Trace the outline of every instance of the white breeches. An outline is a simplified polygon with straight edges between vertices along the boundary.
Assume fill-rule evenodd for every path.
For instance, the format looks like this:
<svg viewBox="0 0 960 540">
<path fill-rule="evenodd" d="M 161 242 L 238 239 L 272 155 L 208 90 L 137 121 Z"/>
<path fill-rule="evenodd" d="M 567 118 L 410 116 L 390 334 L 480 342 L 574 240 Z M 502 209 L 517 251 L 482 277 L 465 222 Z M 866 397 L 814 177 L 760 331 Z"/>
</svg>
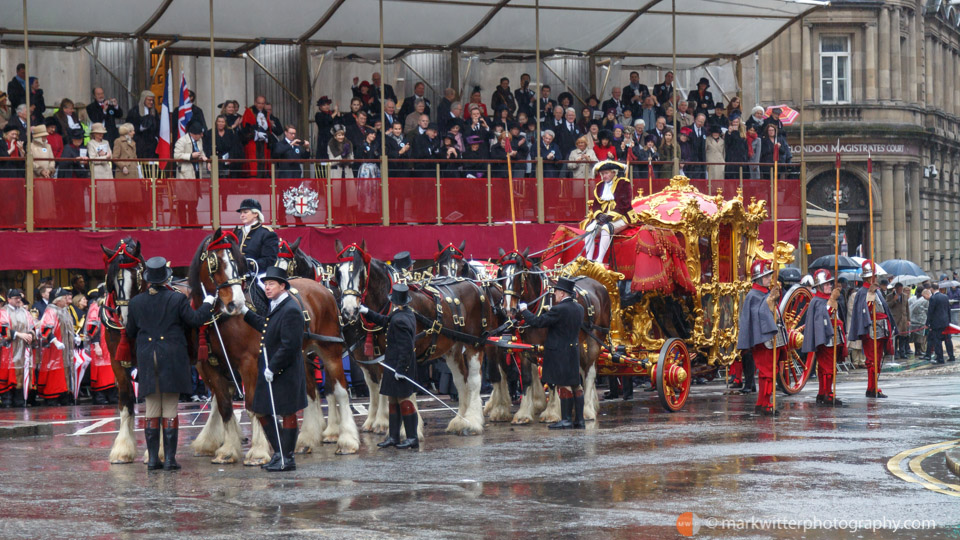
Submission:
<svg viewBox="0 0 960 540">
<path fill-rule="evenodd" d="M 604 259 L 612 241 L 612 235 L 625 229 L 628 225 L 624 220 L 619 219 L 602 226 L 595 220 L 590 222 L 586 228 L 586 232 L 591 232 L 585 238 L 585 249 L 586 257 L 590 260 L 603 263 Z M 598 234 L 600 236 L 599 247 L 595 257 L 593 256 L 594 250 L 595 239 Z"/>
</svg>

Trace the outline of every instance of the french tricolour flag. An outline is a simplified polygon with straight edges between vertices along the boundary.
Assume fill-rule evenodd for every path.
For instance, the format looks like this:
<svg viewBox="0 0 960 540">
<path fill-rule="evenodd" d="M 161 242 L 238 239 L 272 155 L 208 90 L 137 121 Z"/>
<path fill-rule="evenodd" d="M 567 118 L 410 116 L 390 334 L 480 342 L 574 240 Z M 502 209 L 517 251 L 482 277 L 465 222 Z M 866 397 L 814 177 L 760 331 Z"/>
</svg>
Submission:
<svg viewBox="0 0 960 540">
<path fill-rule="evenodd" d="M 172 71 L 168 69 L 161 106 L 160 117 L 159 140 L 157 146 L 157 153 L 159 158 L 164 159 L 170 159 L 172 151 L 171 130 L 170 120 L 171 110 L 169 105 L 172 86 Z"/>
<path fill-rule="evenodd" d="M 181 79 L 179 93 L 178 124 L 178 138 L 183 136 L 187 132 L 187 128 L 192 118 L 192 102 L 189 96 L 189 92 L 184 74 L 181 71 Z"/>
</svg>

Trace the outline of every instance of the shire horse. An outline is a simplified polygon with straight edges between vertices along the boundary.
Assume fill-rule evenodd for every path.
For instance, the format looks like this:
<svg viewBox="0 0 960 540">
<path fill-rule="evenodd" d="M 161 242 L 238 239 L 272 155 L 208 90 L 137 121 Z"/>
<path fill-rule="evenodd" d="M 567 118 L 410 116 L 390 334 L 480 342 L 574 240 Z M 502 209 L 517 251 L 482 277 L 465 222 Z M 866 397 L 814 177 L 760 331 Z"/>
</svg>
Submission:
<svg viewBox="0 0 960 540">
<path fill-rule="evenodd" d="M 143 278 L 144 266 L 140 243 L 131 237 L 121 239 L 112 250 L 101 245 L 106 269 L 104 297 L 101 312 L 101 321 L 106 332 L 106 340 L 118 393 L 118 406 L 121 420 L 120 427 L 109 455 L 109 463 L 114 464 L 132 463 L 136 457 L 136 443 L 134 428 L 136 395 L 129 370 L 136 364 L 136 354 L 125 335 L 124 326 L 127 319 L 129 302 L 134 296 L 147 290 L 148 284 Z"/>
<path fill-rule="evenodd" d="M 588 277 L 575 279 L 576 300 L 584 307 L 584 323 L 579 334 L 580 370 L 584 394 L 584 420 L 595 420 L 599 402 L 595 385 L 597 360 L 601 351 L 600 341 L 606 342 L 611 319 L 611 302 L 609 293 L 603 285 Z M 503 287 L 503 311 L 512 319 L 517 316 L 519 303 L 527 303 L 529 311 L 538 315 L 552 303 L 552 295 L 543 295 L 552 286 L 544 271 L 528 257 L 528 249 L 521 253 L 516 251 L 506 252 L 501 248 L 500 253 L 498 277 Z M 519 409 L 512 419 L 512 424 L 529 424 L 538 413 L 540 422 L 557 422 L 560 418 L 560 404 L 555 387 L 550 389 L 549 400 L 545 398 L 535 355 L 526 353 L 521 355 L 521 371 L 524 381 L 528 381 Z M 518 334 L 522 342 L 541 346 L 546 340 L 546 329 L 519 327 Z M 490 414 L 502 417 L 503 404 L 494 403 Z"/>
<path fill-rule="evenodd" d="M 469 280 L 444 277 L 417 284 L 410 284 L 411 308 L 416 314 L 420 332 L 416 341 L 415 351 L 418 362 L 422 363 L 441 358 L 446 361 L 459 394 L 459 413 L 449 423 L 445 431 L 462 435 L 477 435 L 483 432 L 482 404 L 480 399 L 481 369 L 486 332 L 493 329 L 495 321 L 491 303 L 483 288 Z M 341 315 L 348 324 L 366 323 L 359 311 L 360 304 L 387 315 L 393 307 L 386 296 L 391 288 L 391 276 L 385 264 L 367 255 L 365 243 L 344 246 L 337 242 L 339 264 L 337 278 L 342 291 Z M 366 328 L 371 333 L 376 328 Z"/>
<path fill-rule="evenodd" d="M 250 411 L 258 373 L 258 361 L 260 354 L 260 333 L 245 323 L 240 315 L 242 305 L 249 300 L 243 287 L 246 263 L 234 233 L 218 230 L 203 240 L 192 260 L 188 278 L 192 303 L 198 306 L 206 292 L 215 293 L 218 298 L 217 324 L 222 342 L 216 329 L 206 328 L 209 354 L 206 360 L 198 363 L 201 374 L 214 395 L 213 404 L 221 414 L 211 414 L 207 423 L 192 445 L 196 455 L 214 455 L 213 463 L 232 463 L 239 459 L 241 440 L 237 422 L 232 409 L 232 382 L 226 358 L 240 374 L 244 387 L 246 408 L 251 419 L 252 445 L 244 460 L 247 465 L 263 464 L 271 458 L 270 448 L 255 414 Z M 337 443 L 337 454 L 353 454 L 359 449 L 359 440 L 349 403 L 341 358 L 342 350 L 335 298 L 329 290 L 312 280 L 295 278 L 290 281 L 291 289 L 296 289 L 305 314 L 309 316 L 303 348 L 307 377 L 308 406 L 304 411 L 302 426 L 295 451 L 309 453 L 323 442 Z M 329 423 L 325 428 L 313 368 L 318 360 L 322 362 L 326 374 Z"/>
</svg>

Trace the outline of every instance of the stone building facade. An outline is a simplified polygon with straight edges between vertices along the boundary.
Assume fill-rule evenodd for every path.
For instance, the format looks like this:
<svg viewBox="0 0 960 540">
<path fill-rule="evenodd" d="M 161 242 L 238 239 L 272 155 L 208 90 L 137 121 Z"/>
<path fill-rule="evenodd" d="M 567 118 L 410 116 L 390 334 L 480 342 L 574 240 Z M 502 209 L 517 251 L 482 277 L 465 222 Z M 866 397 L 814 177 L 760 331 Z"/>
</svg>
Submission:
<svg viewBox="0 0 960 540">
<path fill-rule="evenodd" d="M 758 53 L 757 73 L 744 76 L 757 76 L 760 104 L 786 103 L 798 108 L 803 94 L 806 121 L 804 154 L 807 165 L 807 192 L 808 202 L 833 211 L 836 190 L 835 155 L 838 138 L 843 156 L 841 172 L 841 210 L 850 216 L 844 231 L 851 256 L 862 243 L 864 256 L 869 256 L 869 227 L 867 155 L 873 156 L 873 197 L 877 259 L 906 258 L 919 263 L 928 273 L 960 269 L 960 68 L 960 6 L 950 6 L 947 0 L 857 1 L 834 0 L 831 6 L 816 11 L 795 24 Z M 807 232 L 815 256 L 833 252 L 833 229 L 812 229 Z M 795 126 L 788 131 L 795 159 L 800 156 L 800 129 Z M 744 104 L 754 103 L 751 85 L 746 84 Z"/>
</svg>

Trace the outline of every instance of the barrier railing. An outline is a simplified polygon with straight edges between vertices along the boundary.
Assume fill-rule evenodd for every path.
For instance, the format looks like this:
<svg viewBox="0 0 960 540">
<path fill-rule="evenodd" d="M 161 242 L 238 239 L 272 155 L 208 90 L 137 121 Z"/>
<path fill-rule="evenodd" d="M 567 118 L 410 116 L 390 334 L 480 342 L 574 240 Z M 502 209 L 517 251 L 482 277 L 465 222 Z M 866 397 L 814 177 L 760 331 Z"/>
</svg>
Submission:
<svg viewBox="0 0 960 540">
<path fill-rule="evenodd" d="M 127 179 L 86 177 L 52 178 L 34 177 L 33 197 L 28 197 L 25 180 L 17 175 L 16 165 L 24 160 L 0 159 L 0 229 L 27 230 L 27 206 L 33 206 L 33 229 L 157 229 L 210 226 L 216 209 L 223 227 L 240 224 L 235 210 L 243 199 L 252 198 L 261 202 L 266 222 L 277 226 L 308 226 L 331 227 L 382 224 L 388 214 L 390 224 L 497 224 L 511 221 L 509 184 L 504 163 L 492 160 L 472 161 L 467 164 L 476 177 L 467 177 L 455 170 L 463 161 L 391 160 L 386 187 L 381 177 L 355 177 L 363 163 L 382 163 L 378 160 L 337 160 L 271 161 L 267 178 L 221 176 L 218 180 L 218 200 L 214 204 L 211 178 L 191 179 L 176 177 L 175 160 L 154 160 L 153 164 L 141 163 L 140 170 L 152 177 Z M 563 177 L 546 172 L 542 180 L 522 174 L 529 163 L 536 172 L 535 161 L 514 161 L 513 197 L 517 222 L 566 223 L 581 221 L 590 207 L 596 179 L 569 176 L 568 161 L 558 162 Z M 728 199 L 741 189 L 745 199 L 772 201 L 772 182 L 765 178 L 751 178 L 752 163 L 736 164 L 735 178 L 692 178 L 692 184 L 707 195 L 722 192 Z M 780 164 L 779 218 L 785 221 L 802 218 L 799 164 Z M 635 193 L 661 191 L 669 182 L 670 162 L 632 163 L 628 171 Z M 711 164 L 687 164 L 686 171 L 706 171 Z M 301 173 L 286 171 L 281 164 L 301 164 Z M 58 168 L 82 160 L 57 159 Z M 383 188 L 388 190 L 388 208 L 384 209 Z M 770 165 L 759 164 L 763 174 Z M 168 164 L 165 172 L 157 163 Z"/>
</svg>

